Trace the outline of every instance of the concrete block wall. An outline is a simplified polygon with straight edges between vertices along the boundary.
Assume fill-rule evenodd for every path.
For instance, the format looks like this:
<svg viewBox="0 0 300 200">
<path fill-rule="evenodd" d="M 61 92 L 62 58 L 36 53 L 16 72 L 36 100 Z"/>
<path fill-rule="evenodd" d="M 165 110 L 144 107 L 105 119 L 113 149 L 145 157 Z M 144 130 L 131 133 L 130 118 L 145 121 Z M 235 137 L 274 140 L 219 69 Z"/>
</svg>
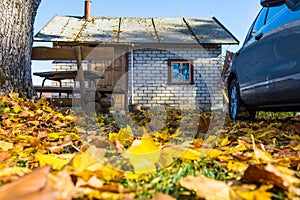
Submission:
<svg viewBox="0 0 300 200">
<path fill-rule="evenodd" d="M 176 47 L 161 49 L 145 49 L 135 50 L 133 56 L 133 103 L 137 103 L 147 107 L 165 105 L 176 107 L 193 108 L 195 107 L 207 110 L 219 109 L 223 107 L 223 100 L 221 82 L 221 70 L 222 66 L 221 53 L 221 45 L 204 45 L 203 47 L 191 48 Z M 172 85 L 168 84 L 168 59 L 185 59 L 192 60 L 194 73 L 194 85 Z M 128 55 L 129 67 L 128 75 L 129 85 L 129 102 L 131 102 L 131 54 Z"/>
</svg>

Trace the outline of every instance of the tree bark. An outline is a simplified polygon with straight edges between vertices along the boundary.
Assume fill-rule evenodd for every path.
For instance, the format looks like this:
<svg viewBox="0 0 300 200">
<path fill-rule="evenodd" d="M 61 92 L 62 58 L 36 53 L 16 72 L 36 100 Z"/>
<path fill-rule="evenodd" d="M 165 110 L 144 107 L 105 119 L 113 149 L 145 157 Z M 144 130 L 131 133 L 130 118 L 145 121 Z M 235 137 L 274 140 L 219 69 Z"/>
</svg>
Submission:
<svg viewBox="0 0 300 200">
<path fill-rule="evenodd" d="M 38 7 L 41 1 L 42 0 L 0 0 L 0 11 L 1 15 L 0 20 L 0 94 L 7 94 L 12 91 L 20 93 L 21 96 L 31 98 L 35 93 L 32 82 L 31 67 L 31 56 L 33 40 L 33 26 Z"/>
</svg>

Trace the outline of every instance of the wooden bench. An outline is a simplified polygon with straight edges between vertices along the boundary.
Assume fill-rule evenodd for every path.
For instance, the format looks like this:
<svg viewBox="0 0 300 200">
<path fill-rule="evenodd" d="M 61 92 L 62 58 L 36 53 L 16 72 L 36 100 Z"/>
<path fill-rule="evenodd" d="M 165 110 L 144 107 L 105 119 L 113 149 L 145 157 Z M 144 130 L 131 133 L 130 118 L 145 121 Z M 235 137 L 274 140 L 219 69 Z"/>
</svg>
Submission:
<svg viewBox="0 0 300 200">
<path fill-rule="evenodd" d="M 34 87 L 37 92 L 54 93 L 65 93 L 67 94 L 80 93 L 80 88 L 68 87 L 63 87 L 45 86 L 34 86 Z M 88 92 L 98 92 L 102 95 L 111 94 L 115 93 L 116 94 L 125 94 L 125 91 L 121 89 L 111 90 L 113 89 L 105 88 L 86 88 L 84 89 Z"/>
<path fill-rule="evenodd" d="M 75 97 L 73 94 L 80 94 L 80 88 L 67 87 L 63 87 L 43 86 L 45 87 L 39 86 L 35 86 L 35 90 L 38 92 L 43 93 L 41 92 L 48 93 L 63 93 L 67 94 L 67 98 L 62 98 L 60 95 L 59 98 L 48 98 L 49 102 L 54 105 L 59 106 L 66 107 L 70 107 L 76 105 L 80 105 L 80 98 L 76 96 Z M 99 103 L 103 106 L 101 103 L 105 103 L 102 101 L 109 96 L 106 95 L 111 94 L 125 94 L 125 91 L 121 89 L 117 89 L 113 90 L 109 88 L 97 88 L 99 89 L 93 88 L 85 88 L 86 92 L 86 95 L 85 99 L 93 100 L 88 102 L 95 102 L 99 104 Z M 72 97 L 71 99 L 69 96 L 71 94 L 73 95 Z M 114 101 L 113 98 L 112 101 Z M 108 97 L 111 98 L 113 97 Z"/>
</svg>

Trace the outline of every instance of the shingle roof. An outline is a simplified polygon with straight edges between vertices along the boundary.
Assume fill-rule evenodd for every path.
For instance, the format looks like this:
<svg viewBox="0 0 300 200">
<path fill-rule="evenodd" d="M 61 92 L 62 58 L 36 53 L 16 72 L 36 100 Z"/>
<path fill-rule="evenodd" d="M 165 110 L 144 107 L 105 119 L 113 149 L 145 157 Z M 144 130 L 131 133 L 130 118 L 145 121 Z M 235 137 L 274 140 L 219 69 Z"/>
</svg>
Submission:
<svg viewBox="0 0 300 200">
<path fill-rule="evenodd" d="M 88 42 L 111 43 L 121 43 L 155 44 L 159 43 L 164 44 L 195 44 L 199 43 L 204 44 L 236 44 L 240 43 L 216 18 L 134 18 L 126 17 L 118 18 L 96 17 L 89 21 L 87 21 L 81 17 L 67 16 L 55 16 L 50 22 L 38 32 L 34 39 L 36 41 L 59 42 Z"/>
</svg>

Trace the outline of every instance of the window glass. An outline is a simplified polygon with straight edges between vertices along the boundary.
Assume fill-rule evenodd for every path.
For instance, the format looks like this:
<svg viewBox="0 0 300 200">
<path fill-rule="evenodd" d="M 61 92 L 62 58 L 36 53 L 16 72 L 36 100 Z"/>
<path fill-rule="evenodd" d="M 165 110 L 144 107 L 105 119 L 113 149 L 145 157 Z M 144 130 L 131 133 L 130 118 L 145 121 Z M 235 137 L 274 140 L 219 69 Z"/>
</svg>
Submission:
<svg viewBox="0 0 300 200">
<path fill-rule="evenodd" d="M 182 80 L 185 81 L 190 81 L 189 65 L 188 63 L 182 63 Z"/>
<path fill-rule="evenodd" d="M 281 9 L 282 10 L 285 6 L 285 4 L 283 5 L 274 7 L 270 7 L 268 11 L 267 16 L 266 22 L 270 21 L 273 17 L 279 13 Z"/>
<path fill-rule="evenodd" d="M 265 23 L 266 14 L 267 12 L 267 8 L 263 8 L 259 15 L 258 16 L 255 22 L 253 27 L 252 32 L 253 33 L 257 32 Z"/>
<path fill-rule="evenodd" d="M 176 81 L 176 82 L 180 81 L 180 64 L 178 63 L 173 63 L 172 66 L 172 81 Z"/>
</svg>

